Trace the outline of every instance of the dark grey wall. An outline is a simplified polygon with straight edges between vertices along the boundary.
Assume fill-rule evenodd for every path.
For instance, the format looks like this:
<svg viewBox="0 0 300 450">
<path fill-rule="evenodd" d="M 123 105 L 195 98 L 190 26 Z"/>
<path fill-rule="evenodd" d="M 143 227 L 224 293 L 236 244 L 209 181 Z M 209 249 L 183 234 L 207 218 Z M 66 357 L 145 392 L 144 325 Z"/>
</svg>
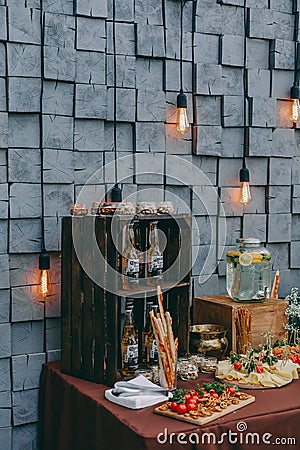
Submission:
<svg viewBox="0 0 300 450">
<path fill-rule="evenodd" d="M 184 10 L 184 43 L 183 60 L 184 88 L 188 95 L 190 119 L 197 125 L 193 156 L 191 133 L 182 137 L 175 133 L 175 104 L 179 86 L 179 32 L 180 2 L 175 0 L 116 0 L 117 146 L 118 156 L 131 155 L 128 162 L 119 169 L 124 175 L 124 196 L 138 191 L 138 197 L 143 199 L 142 189 L 160 185 L 168 199 L 173 194 L 184 201 L 178 204 L 180 210 L 186 205 L 192 208 L 201 234 L 195 232 L 193 245 L 201 248 L 192 272 L 196 294 L 217 294 L 225 291 L 225 264 L 223 256 L 217 268 L 217 243 L 206 272 L 213 272 L 211 278 L 201 285 L 198 278 L 213 238 L 210 223 L 215 231 L 218 220 L 217 204 L 213 208 L 210 220 L 197 194 L 209 201 L 212 187 L 191 178 L 194 190 L 166 177 L 149 175 L 137 177 L 140 153 L 144 154 L 143 166 L 164 172 L 172 163 L 171 155 L 179 155 L 202 170 L 218 190 L 228 219 L 226 249 L 233 247 L 236 237 L 253 235 L 262 239 L 274 255 L 274 269 L 281 268 L 281 295 L 286 295 L 293 285 L 299 285 L 300 252 L 300 171 L 299 130 L 292 129 L 289 90 L 293 82 L 294 54 L 294 18 L 291 0 L 247 0 L 249 30 L 246 53 L 247 88 L 251 106 L 248 118 L 251 124 L 248 166 L 251 171 L 254 202 L 244 210 L 237 202 L 239 192 L 238 173 L 242 163 L 243 140 L 244 0 L 197 0 L 194 33 L 192 26 L 193 1 L 187 1 Z M 0 300 L 0 450 L 29 450 L 36 448 L 37 401 L 40 369 L 43 362 L 59 358 L 60 343 L 60 222 L 89 176 L 113 159 L 113 79 L 112 0 L 29 0 L 0 0 Z M 36 300 L 36 285 L 38 281 L 38 255 L 41 245 L 41 145 L 43 149 L 46 248 L 51 252 L 54 293 L 43 306 Z M 114 178 L 105 173 L 92 188 L 91 198 L 95 200 L 111 186 Z M 172 168 L 174 174 L 181 175 L 183 167 L 179 164 Z M 197 70 L 193 85 L 193 66 Z M 195 107 L 193 120 L 192 93 Z"/>
</svg>

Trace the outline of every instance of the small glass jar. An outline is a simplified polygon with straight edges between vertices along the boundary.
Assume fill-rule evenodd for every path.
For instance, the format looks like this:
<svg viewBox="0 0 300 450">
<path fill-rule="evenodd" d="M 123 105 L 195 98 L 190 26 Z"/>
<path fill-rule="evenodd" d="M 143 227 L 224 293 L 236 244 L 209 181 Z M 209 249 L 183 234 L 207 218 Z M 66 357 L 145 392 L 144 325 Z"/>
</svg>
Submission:
<svg viewBox="0 0 300 450">
<path fill-rule="evenodd" d="M 198 369 L 200 369 L 201 362 L 203 358 L 203 355 L 199 354 L 192 354 L 190 355 L 189 356 L 189 360 L 193 362 L 197 365 Z"/>
<path fill-rule="evenodd" d="M 151 365 L 152 381 L 152 382 L 158 385 L 160 385 L 159 368 L 159 366 L 157 365 L 153 365 L 152 367 Z"/>
<path fill-rule="evenodd" d="M 137 214 L 146 214 L 144 215 L 151 214 L 156 214 L 157 212 L 156 206 L 154 202 L 138 202 L 137 205 L 136 210 Z"/>
<path fill-rule="evenodd" d="M 70 214 L 73 216 L 84 216 L 88 214 L 88 210 L 86 204 L 75 204 L 77 203 L 73 204 L 72 205 L 70 209 Z"/>
<path fill-rule="evenodd" d="M 203 357 L 200 366 L 200 371 L 203 373 L 214 373 L 217 369 L 218 365 L 217 358 L 215 357 Z"/>
<path fill-rule="evenodd" d="M 134 204 L 130 202 L 123 202 L 119 204 L 116 210 L 116 214 L 123 215 L 134 215 L 136 212 L 136 208 Z"/>
<path fill-rule="evenodd" d="M 156 205 L 158 215 L 159 214 L 171 214 L 174 212 L 174 208 L 172 202 L 168 201 L 163 201 L 165 202 L 158 202 Z"/>
<path fill-rule="evenodd" d="M 153 381 L 153 378 L 151 369 L 144 368 L 142 369 L 137 369 L 134 373 L 134 378 L 135 378 L 139 376 L 143 376 L 150 381 Z"/>
<path fill-rule="evenodd" d="M 98 208 L 98 214 L 101 215 L 113 215 L 118 207 L 119 203 L 117 202 L 101 202 Z"/>
<path fill-rule="evenodd" d="M 246 332 L 242 334 L 237 334 L 236 338 L 237 348 L 237 353 L 242 354 L 246 354 L 251 348 L 252 337 L 252 333 L 250 332 L 248 333 Z"/>
<path fill-rule="evenodd" d="M 180 358 L 178 361 L 178 365 L 177 372 L 180 378 L 184 381 L 196 380 L 198 376 L 198 366 L 195 361 L 192 360 L 187 358 Z"/>
<path fill-rule="evenodd" d="M 241 302 L 263 302 L 266 298 L 266 292 L 271 289 L 271 253 L 264 247 L 259 239 L 250 238 L 248 239 L 237 239 L 238 245 L 234 251 L 228 251 L 226 257 L 226 277 L 227 291 L 229 295 L 234 301 Z"/>
<path fill-rule="evenodd" d="M 98 210 L 100 205 L 100 202 L 93 202 L 91 208 L 91 215 L 96 215 L 98 214 Z"/>
</svg>

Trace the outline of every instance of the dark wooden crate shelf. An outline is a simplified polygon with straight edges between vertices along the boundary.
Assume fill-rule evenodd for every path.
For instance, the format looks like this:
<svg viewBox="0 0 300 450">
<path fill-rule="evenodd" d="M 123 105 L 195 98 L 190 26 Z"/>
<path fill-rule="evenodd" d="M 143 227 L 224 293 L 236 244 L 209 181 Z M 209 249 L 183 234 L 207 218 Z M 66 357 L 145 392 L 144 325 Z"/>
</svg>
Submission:
<svg viewBox="0 0 300 450">
<path fill-rule="evenodd" d="M 141 343 L 141 333 L 144 323 L 144 303 L 147 298 L 156 301 L 156 285 L 141 285 L 132 290 L 125 290 L 120 283 L 121 278 L 118 274 L 119 267 L 122 230 L 132 218 L 127 216 L 87 216 L 83 217 L 64 217 L 62 223 L 62 372 L 100 383 L 111 385 L 118 379 L 121 359 L 121 298 L 133 298 L 135 321 Z M 172 217 L 165 215 L 142 216 L 139 220 L 141 227 L 147 228 L 150 221 L 157 220 L 159 228 L 166 234 L 166 247 L 164 251 L 164 268 L 174 267 L 176 281 L 167 277 L 161 281 L 165 306 L 170 311 L 173 318 L 174 333 L 179 336 L 179 353 L 188 352 L 188 329 L 190 321 L 190 278 L 191 256 L 191 216 L 183 214 Z M 108 267 L 112 268 L 116 272 L 109 272 Z M 96 279 L 101 275 L 101 283 Z"/>
</svg>

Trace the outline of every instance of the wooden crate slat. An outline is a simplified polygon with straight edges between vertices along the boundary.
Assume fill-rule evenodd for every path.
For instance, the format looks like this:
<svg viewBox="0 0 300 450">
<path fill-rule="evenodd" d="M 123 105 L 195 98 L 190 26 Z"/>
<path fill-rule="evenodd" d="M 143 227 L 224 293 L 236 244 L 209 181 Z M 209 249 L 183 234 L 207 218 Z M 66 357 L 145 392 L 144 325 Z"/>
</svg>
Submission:
<svg viewBox="0 0 300 450">
<path fill-rule="evenodd" d="M 72 326 L 71 330 L 72 342 L 72 370 L 74 374 L 81 375 L 82 370 L 82 297 L 83 293 L 82 280 L 82 270 L 73 244 L 72 249 L 72 281 L 71 285 L 72 297 Z M 82 240 L 83 238 L 83 217 L 74 217 L 72 220 L 72 235 L 76 237 L 76 245 L 78 246 L 78 250 L 81 251 Z"/>
<path fill-rule="evenodd" d="M 94 363 L 94 367 L 95 381 L 101 383 L 105 383 L 106 355 L 106 311 L 104 290 L 102 286 L 95 284 L 94 291 L 95 319 L 95 329 L 94 336 L 95 340 Z M 106 235 L 105 220 L 96 220 L 95 225 L 95 231 L 99 249 L 105 259 L 106 239 Z M 98 267 L 95 266 L 95 270 L 100 270 L 103 274 L 103 280 L 104 282 L 105 266 L 100 258 Z"/>
<path fill-rule="evenodd" d="M 84 252 L 82 256 L 82 289 L 83 293 L 82 298 L 83 301 L 82 306 L 82 369 L 87 379 L 92 380 L 94 379 L 94 321 L 95 320 L 94 313 L 94 284 L 90 278 L 94 273 L 94 249 L 92 235 L 94 232 L 94 222 L 92 217 L 86 217 L 83 223 L 84 243 Z"/>
<path fill-rule="evenodd" d="M 178 332 L 179 344 L 179 354 L 184 354 L 189 352 L 189 336 L 190 314 L 190 287 L 188 286 L 182 289 L 177 289 L 178 300 L 179 322 Z"/>
<path fill-rule="evenodd" d="M 62 259 L 64 263 L 62 265 L 61 290 L 61 299 L 62 297 L 61 306 L 61 332 L 63 345 L 63 349 L 61 357 L 61 366 L 63 371 L 67 373 L 71 373 L 71 355 L 72 353 L 70 335 L 71 337 L 72 298 L 71 286 L 72 274 L 72 243 L 69 231 L 71 218 L 63 218 L 62 223 Z"/>
<path fill-rule="evenodd" d="M 120 351 L 120 347 L 118 344 L 118 303 L 117 305 L 118 300 L 115 294 L 107 291 L 106 296 L 107 300 L 106 304 L 107 316 L 107 353 L 106 376 L 106 384 L 110 386 L 114 384 L 117 376 L 117 371 L 118 351 Z M 107 217 L 106 220 L 106 226 L 107 250 L 107 261 L 109 266 L 116 269 L 118 263 L 117 254 L 111 233 L 112 219 Z M 116 291 L 117 284 L 113 282 L 113 287 Z"/>
</svg>

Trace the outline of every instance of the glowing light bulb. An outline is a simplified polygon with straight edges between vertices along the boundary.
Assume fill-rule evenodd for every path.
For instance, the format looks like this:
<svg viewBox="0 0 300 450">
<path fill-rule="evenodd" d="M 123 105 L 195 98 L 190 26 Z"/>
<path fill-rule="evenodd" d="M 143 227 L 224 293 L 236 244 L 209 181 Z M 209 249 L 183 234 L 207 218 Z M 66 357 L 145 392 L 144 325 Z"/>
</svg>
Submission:
<svg viewBox="0 0 300 450">
<path fill-rule="evenodd" d="M 241 193 L 240 203 L 245 206 L 251 203 L 252 202 L 252 198 L 250 189 L 249 182 L 242 182 L 242 186 Z"/>
<path fill-rule="evenodd" d="M 186 108 L 178 108 L 177 111 L 177 130 L 182 134 L 184 134 L 189 130 L 190 126 L 189 122 L 188 121 L 187 112 Z"/>
<path fill-rule="evenodd" d="M 247 206 L 248 205 L 252 202 L 252 198 L 250 188 L 249 181 L 250 183 L 250 175 L 249 171 L 245 165 L 244 166 L 240 171 L 240 181 L 242 185 L 241 191 L 240 202 L 243 206 Z"/>
<path fill-rule="evenodd" d="M 298 121 L 300 117 L 300 103 L 299 99 L 293 99 L 292 106 L 292 119 L 294 123 L 298 122 Z"/>
<path fill-rule="evenodd" d="M 40 254 L 39 258 L 40 280 L 39 291 L 39 295 L 45 300 L 46 296 L 47 296 L 52 293 L 52 289 L 49 271 L 50 267 L 50 258 L 45 249 L 43 248 L 41 253 Z"/>
<path fill-rule="evenodd" d="M 40 293 L 43 297 L 45 299 L 47 295 L 48 295 L 52 292 L 50 277 L 49 271 L 45 269 L 43 269 L 42 271 L 41 269 L 40 286 Z"/>
<path fill-rule="evenodd" d="M 291 119 L 293 122 L 295 126 L 296 124 L 300 118 L 300 89 L 299 84 L 298 82 L 294 82 L 290 92 L 290 97 L 292 101 L 292 115 Z"/>
<path fill-rule="evenodd" d="M 182 90 L 180 90 L 180 94 L 178 94 L 177 99 L 177 112 L 176 127 L 179 133 L 184 134 L 189 131 L 190 125 L 188 120 L 187 111 L 187 98 L 185 94 L 184 94 Z"/>
</svg>

